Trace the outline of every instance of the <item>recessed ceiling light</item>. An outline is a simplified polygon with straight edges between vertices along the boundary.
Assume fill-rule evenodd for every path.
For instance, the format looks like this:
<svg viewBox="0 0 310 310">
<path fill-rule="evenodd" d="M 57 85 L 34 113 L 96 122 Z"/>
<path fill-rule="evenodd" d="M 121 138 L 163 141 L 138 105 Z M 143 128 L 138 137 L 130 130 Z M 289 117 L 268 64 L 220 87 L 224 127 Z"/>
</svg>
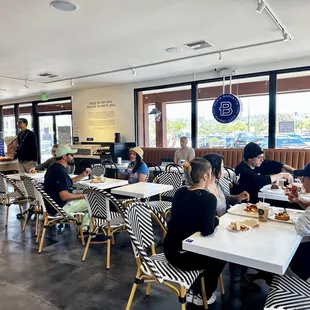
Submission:
<svg viewBox="0 0 310 310">
<path fill-rule="evenodd" d="M 165 50 L 167 52 L 182 52 L 183 50 L 183 48 L 181 47 L 170 47 Z"/>
<path fill-rule="evenodd" d="M 40 77 L 48 77 L 52 75 L 53 74 L 49 73 L 45 72 L 46 73 L 41 73 L 37 75 Z"/>
<path fill-rule="evenodd" d="M 78 10 L 78 5 L 74 3 L 69 1 L 59 0 L 53 0 L 52 2 L 51 0 L 50 6 L 54 9 L 60 11 L 66 12 L 70 12 Z"/>
<path fill-rule="evenodd" d="M 49 78 L 55 78 L 59 76 L 60 75 L 52 74 L 47 77 Z"/>
</svg>

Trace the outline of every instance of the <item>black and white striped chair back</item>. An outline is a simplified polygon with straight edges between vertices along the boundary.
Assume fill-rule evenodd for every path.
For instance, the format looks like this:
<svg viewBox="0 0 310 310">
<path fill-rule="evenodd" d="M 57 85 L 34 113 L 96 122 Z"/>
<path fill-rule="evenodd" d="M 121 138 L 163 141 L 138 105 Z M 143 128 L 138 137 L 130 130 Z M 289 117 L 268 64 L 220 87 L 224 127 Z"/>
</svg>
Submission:
<svg viewBox="0 0 310 310">
<path fill-rule="evenodd" d="M 154 168 L 154 172 L 158 173 L 156 174 L 163 172 L 160 166 L 161 165 L 159 165 L 155 163 L 147 163 L 147 167 L 149 168 L 152 167 Z"/>
<path fill-rule="evenodd" d="M 177 164 L 173 163 L 169 164 L 168 164 L 165 169 L 166 172 L 175 172 L 175 168 L 176 169 L 178 173 L 182 173 L 182 167 Z"/>
<path fill-rule="evenodd" d="M 310 283 L 301 279 L 285 275 L 284 276 L 274 275 L 267 298 L 265 304 L 264 309 L 268 310 L 277 309 L 289 310 L 310 309 Z"/>
<path fill-rule="evenodd" d="M 11 179 L 10 178 L 6 176 L 7 183 L 8 183 L 13 187 L 15 192 L 17 195 L 17 197 L 22 198 L 26 198 L 27 196 L 23 189 L 20 188 L 20 187 L 15 180 Z M 15 196 L 16 198 L 16 195 Z"/>
<path fill-rule="evenodd" d="M 103 175 L 104 177 L 105 173 L 105 167 L 100 164 L 96 164 L 92 167 L 90 175 L 90 179 L 94 179 L 94 176 L 99 176 Z"/>
<path fill-rule="evenodd" d="M 36 181 L 32 179 L 31 181 L 33 188 L 35 196 L 35 199 L 38 205 L 38 209 L 39 209 L 45 213 L 46 213 L 46 209 L 43 197 L 41 193 L 38 189 L 38 187 L 42 187 L 42 185 Z"/>
<path fill-rule="evenodd" d="M 43 212 L 47 212 L 46 211 L 45 201 L 47 203 L 55 209 L 58 215 L 64 217 L 64 218 L 68 216 L 68 214 L 61 208 L 59 206 L 44 190 L 41 184 L 38 183 L 34 181 L 33 182 L 34 187 L 39 191 L 43 198 L 43 202 L 42 206 Z"/>
<path fill-rule="evenodd" d="M 146 203 L 140 202 L 133 202 L 126 208 L 124 216 L 125 220 L 125 224 L 131 240 L 133 247 L 138 251 L 139 255 L 143 260 L 149 269 L 159 282 L 162 283 L 164 278 L 147 254 L 147 249 L 154 244 L 154 235 L 152 223 L 151 211 L 148 207 Z"/>
<path fill-rule="evenodd" d="M 224 177 L 231 181 L 231 182 L 235 182 L 236 180 L 236 174 L 234 169 L 230 167 L 226 166 L 224 168 Z"/>
<path fill-rule="evenodd" d="M 36 199 L 35 195 L 35 191 L 34 188 L 32 181 L 34 180 L 30 177 L 25 175 L 21 175 L 20 178 L 23 183 L 25 191 L 26 191 L 27 197 L 28 198 L 34 200 Z"/>
<path fill-rule="evenodd" d="M 107 192 L 103 190 L 95 188 L 88 188 L 83 191 L 87 204 L 88 208 L 89 216 L 92 217 L 104 220 L 111 220 L 121 215 L 124 211 L 122 206 L 114 196 Z M 110 211 L 110 206 L 111 202 L 115 207 L 117 211 L 118 209 L 120 213 L 116 212 Z"/>
<path fill-rule="evenodd" d="M 4 174 L 0 173 L 0 193 L 3 194 L 7 193 L 8 189 L 7 191 L 7 185 L 6 176 Z"/>
<path fill-rule="evenodd" d="M 182 187 L 183 185 L 182 175 L 180 173 L 174 172 L 163 172 L 157 176 L 154 180 L 153 182 L 156 183 L 160 184 L 171 185 L 173 186 L 173 190 L 172 190 L 162 193 L 162 197 L 173 197 L 178 189 Z"/>
</svg>

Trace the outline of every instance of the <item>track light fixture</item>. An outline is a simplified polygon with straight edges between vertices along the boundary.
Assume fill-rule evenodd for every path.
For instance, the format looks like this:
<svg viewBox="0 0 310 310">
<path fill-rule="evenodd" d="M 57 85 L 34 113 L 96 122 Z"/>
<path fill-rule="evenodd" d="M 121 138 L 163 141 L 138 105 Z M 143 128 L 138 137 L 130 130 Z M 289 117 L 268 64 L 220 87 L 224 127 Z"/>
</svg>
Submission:
<svg viewBox="0 0 310 310">
<path fill-rule="evenodd" d="M 289 41 L 291 39 L 288 33 L 284 30 L 283 31 L 283 35 L 284 41 Z"/>
<path fill-rule="evenodd" d="M 219 61 L 222 62 L 223 61 L 223 57 L 222 52 L 219 52 Z"/>
<path fill-rule="evenodd" d="M 262 13 L 266 6 L 265 2 L 262 0 L 258 0 L 257 3 L 257 7 L 256 12 L 258 13 Z"/>
<path fill-rule="evenodd" d="M 136 71 L 133 67 L 132 69 L 132 74 L 135 78 L 136 74 Z"/>
<path fill-rule="evenodd" d="M 74 81 L 72 78 L 70 83 L 73 88 L 75 86 Z"/>
<path fill-rule="evenodd" d="M 28 81 L 25 81 L 24 87 L 28 89 L 29 88 L 28 83 Z"/>
</svg>

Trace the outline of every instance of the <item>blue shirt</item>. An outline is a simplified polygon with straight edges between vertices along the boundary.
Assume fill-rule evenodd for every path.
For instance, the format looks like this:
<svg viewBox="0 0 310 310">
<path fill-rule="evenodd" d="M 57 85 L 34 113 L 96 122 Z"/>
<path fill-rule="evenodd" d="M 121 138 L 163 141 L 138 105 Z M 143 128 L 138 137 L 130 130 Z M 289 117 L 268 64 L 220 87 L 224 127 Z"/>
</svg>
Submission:
<svg viewBox="0 0 310 310">
<path fill-rule="evenodd" d="M 67 191 L 72 193 L 72 181 L 65 167 L 58 163 L 53 163 L 47 170 L 44 181 L 44 189 L 47 194 L 62 208 L 66 203 L 66 201 L 62 201 L 59 195 L 60 191 Z M 56 210 L 48 204 L 46 204 L 47 209 L 48 213 L 52 215 L 56 213 Z"/>
<path fill-rule="evenodd" d="M 138 170 L 134 173 L 132 172 L 134 168 L 135 165 L 132 161 L 128 166 L 127 171 L 126 169 L 125 177 L 128 181 L 129 184 L 138 183 L 139 181 L 139 176 L 140 174 L 147 175 L 149 172 L 149 170 L 146 164 L 144 163 L 142 163 Z"/>
</svg>

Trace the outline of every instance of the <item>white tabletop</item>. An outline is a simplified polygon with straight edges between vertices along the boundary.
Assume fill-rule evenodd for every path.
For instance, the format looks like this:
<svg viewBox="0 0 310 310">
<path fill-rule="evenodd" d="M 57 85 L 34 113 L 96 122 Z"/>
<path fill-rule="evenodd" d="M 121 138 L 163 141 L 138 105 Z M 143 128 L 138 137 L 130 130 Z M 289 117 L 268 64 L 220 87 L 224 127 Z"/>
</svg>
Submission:
<svg viewBox="0 0 310 310">
<path fill-rule="evenodd" d="M 80 181 L 74 184 L 75 185 L 85 187 L 92 187 L 100 189 L 108 189 L 116 187 L 123 186 L 128 184 L 128 181 L 126 180 L 116 179 L 110 178 L 106 178 L 106 179 L 104 183 L 93 183 L 89 182 L 92 180 L 88 180 Z"/>
<path fill-rule="evenodd" d="M 20 177 L 21 175 L 25 175 L 32 178 L 36 180 L 43 179 L 44 179 L 45 173 L 46 172 L 40 172 L 38 173 L 32 174 L 28 173 L 20 174 L 21 173 L 13 174 L 8 174 L 7 177 L 11 179 L 16 181 L 20 181 L 21 180 Z"/>
<path fill-rule="evenodd" d="M 246 266 L 278 274 L 284 274 L 293 256 L 301 241 L 302 237 L 298 235 L 295 231 L 294 225 L 269 221 L 265 223 L 259 222 L 260 226 L 246 233 L 229 232 L 226 228 L 231 221 L 244 220 L 247 218 L 226 213 L 220 219 L 220 223 L 216 231 L 212 236 L 202 237 L 200 233 L 196 233 L 183 241 L 183 249 L 189 251 Z"/>
<path fill-rule="evenodd" d="M 171 185 L 158 184 L 154 183 L 139 182 L 139 183 L 132 184 L 125 186 L 113 189 L 111 191 L 112 194 L 120 195 L 139 198 L 146 198 L 157 195 L 159 194 L 173 189 L 173 186 Z"/>
</svg>

